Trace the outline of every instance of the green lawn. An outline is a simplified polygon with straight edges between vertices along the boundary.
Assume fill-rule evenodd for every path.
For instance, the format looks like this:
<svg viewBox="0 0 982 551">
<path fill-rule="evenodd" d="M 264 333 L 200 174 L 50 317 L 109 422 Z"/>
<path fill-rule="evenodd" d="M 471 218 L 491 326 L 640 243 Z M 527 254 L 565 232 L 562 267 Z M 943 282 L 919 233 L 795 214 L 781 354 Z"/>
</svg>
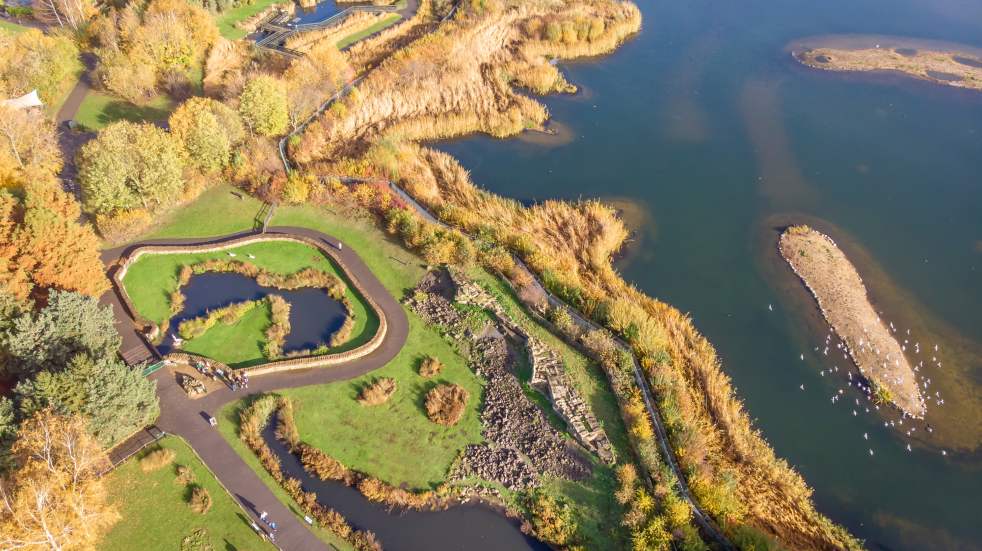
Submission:
<svg viewBox="0 0 982 551">
<path fill-rule="evenodd" d="M 304 441 L 326 452 L 352 469 L 369 473 L 393 485 L 406 485 L 411 488 L 431 488 L 444 481 L 452 461 L 469 444 L 482 442 L 479 414 L 483 384 L 435 329 L 427 326 L 413 313 L 409 313 L 410 335 L 407 344 L 391 362 L 368 375 L 348 381 L 279 391 L 294 400 L 297 426 Z M 431 422 L 426 416 L 423 404 L 427 392 L 439 383 L 453 383 L 463 386 L 470 394 L 465 415 L 457 425 L 446 427 Z M 361 389 L 376 377 L 391 377 L 397 381 L 397 391 L 389 401 L 379 406 L 362 406 L 355 400 Z M 427 355 L 433 355 L 445 363 L 441 374 L 430 380 L 417 374 L 418 364 Z"/>
<path fill-rule="evenodd" d="M 138 458 L 157 446 L 152 447 L 125 462 L 107 476 L 106 480 L 110 503 L 120 512 L 121 518 L 97 547 L 102 551 L 129 551 L 135 549 L 143 551 L 171 551 L 180 549 L 182 540 L 196 530 L 203 528 L 207 530 L 208 540 L 214 550 L 247 550 L 274 549 L 271 545 L 262 541 L 252 530 L 245 514 L 184 441 L 168 435 L 157 444 L 161 447 L 174 450 L 176 458 L 173 464 L 146 474 L 140 468 Z M 213 501 L 213 507 L 203 515 L 193 512 L 187 504 L 187 487 L 175 482 L 175 471 L 178 464 L 188 466 L 194 473 L 196 482 L 208 491 Z"/>
<path fill-rule="evenodd" d="M 159 95 L 146 105 L 137 105 L 121 99 L 91 89 L 82 102 L 74 120 L 86 129 L 93 131 L 100 130 L 112 122 L 119 120 L 128 120 L 134 122 L 148 121 L 153 122 L 165 121 L 174 107 L 174 102 L 164 94 Z"/>
<path fill-rule="evenodd" d="M 199 337 L 187 341 L 181 346 L 182 350 L 218 360 L 234 368 L 248 367 L 267 361 L 262 352 L 262 347 L 265 342 L 265 331 L 272 322 L 268 305 L 264 302 L 251 310 L 235 323 L 231 324 L 220 322 Z"/>
<path fill-rule="evenodd" d="M 0 30 L 2 30 L 12 34 L 18 34 L 27 30 L 29 28 L 24 26 L 8 21 L 4 19 L 0 19 Z"/>
<path fill-rule="evenodd" d="M 129 268 L 123 282 L 126 291 L 140 315 L 160 325 L 170 318 L 170 293 L 177 288 L 179 267 L 214 258 L 227 259 L 229 251 L 241 258 L 276 273 L 289 274 L 310 267 L 337 275 L 345 282 L 347 299 L 351 302 L 355 321 L 352 336 L 346 343 L 331 350 L 337 352 L 352 349 L 368 341 L 378 328 L 378 319 L 364 298 L 356 292 L 350 279 L 333 261 L 306 244 L 291 242 L 261 242 L 214 252 L 195 254 L 153 254 L 143 256 Z M 224 362 L 236 368 L 264 362 L 261 347 L 264 340 L 263 332 L 270 322 L 268 307 L 254 309 L 235 324 L 218 323 L 203 335 L 186 343 L 184 349 Z M 255 259 L 247 258 L 250 253 Z"/>
<path fill-rule="evenodd" d="M 403 18 L 398 14 L 391 14 L 376 23 L 357 32 L 347 36 L 338 41 L 336 45 L 340 49 L 347 47 L 371 35 L 395 24 Z"/>
<path fill-rule="evenodd" d="M 236 40 L 245 37 L 248 33 L 244 30 L 236 27 L 235 24 L 252 16 L 272 5 L 283 1 L 281 0 L 256 0 L 250 4 L 244 4 L 234 8 L 226 10 L 215 16 L 215 21 L 222 36 L 231 40 Z"/>
</svg>

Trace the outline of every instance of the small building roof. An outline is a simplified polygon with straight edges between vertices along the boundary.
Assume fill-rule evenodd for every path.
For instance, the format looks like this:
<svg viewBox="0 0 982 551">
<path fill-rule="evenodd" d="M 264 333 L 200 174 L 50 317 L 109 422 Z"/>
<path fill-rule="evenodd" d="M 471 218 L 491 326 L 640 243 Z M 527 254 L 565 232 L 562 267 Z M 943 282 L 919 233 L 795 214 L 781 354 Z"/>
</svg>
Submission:
<svg viewBox="0 0 982 551">
<path fill-rule="evenodd" d="M 37 90 L 35 89 L 30 92 L 20 97 L 3 100 L 2 105 L 16 109 L 24 109 L 34 107 L 43 107 L 43 103 L 39 98 Z"/>
</svg>

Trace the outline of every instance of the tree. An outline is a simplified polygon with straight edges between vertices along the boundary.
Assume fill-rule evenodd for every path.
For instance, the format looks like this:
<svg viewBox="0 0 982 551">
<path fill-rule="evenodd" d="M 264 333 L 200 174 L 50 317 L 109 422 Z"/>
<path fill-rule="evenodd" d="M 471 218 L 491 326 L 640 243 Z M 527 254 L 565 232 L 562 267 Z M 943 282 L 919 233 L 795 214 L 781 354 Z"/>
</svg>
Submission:
<svg viewBox="0 0 982 551">
<path fill-rule="evenodd" d="M 148 208 L 173 202 L 183 190 L 182 163 L 177 145 L 171 135 L 154 125 L 147 123 L 139 124 L 121 120 L 108 126 L 100 132 L 97 138 L 85 144 L 78 155 L 79 177 L 85 209 L 96 214 L 108 214 L 118 209 L 126 210 L 138 207 Z"/>
<path fill-rule="evenodd" d="M 78 74 L 82 70 L 78 48 L 71 39 L 65 36 L 46 35 L 36 29 L 30 29 L 15 36 L 0 33 L 0 88 L 11 96 L 19 96 L 37 89 L 41 100 L 46 103 L 53 103 L 67 91 L 67 87 L 74 83 Z"/>
<path fill-rule="evenodd" d="M 28 311 L 20 314 L 0 334 L 0 345 L 9 357 L 4 368 L 10 373 L 29 374 L 44 370 L 57 370 L 67 365 L 74 356 L 83 354 L 96 360 L 111 358 L 119 348 L 121 341 L 115 327 L 115 321 L 111 308 L 101 306 L 97 299 L 76 293 L 55 290 L 51 292 L 47 306 L 38 313 Z"/>
<path fill-rule="evenodd" d="M 139 369 L 130 368 L 115 358 L 94 359 L 84 355 L 76 355 L 63 371 L 42 371 L 32 380 L 24 380 L 15 388 L 22 417 L 28 417 L 41 409 L 50 408 L 63 415 L 83 415 L 89 422 L 89 431 L 104 446 L 109 447 L 121 441 L 136 430 L 152 422 L 159 413 L 155 382 L 144 377 Z"/>
<path fill-rule="evenodd" d="M 45 409 L 24 422 L 18 431 L 11 452 L 16 468 L 0 479 L 0 549 L 93 550 L 101 537 L 118 518 L 118 513 L 107 503 L 105 485 L 98 475 L 106 469 L 107 459 L 99 444 L 86 432 L 84 419 L 77 416 L 61 416 Z"/>
<path fill-rule="evenodd" d="M 206 172 L 218 170 L 225 167 L 229 162 L 233 146 L 242 141 L 244 132 L 240 117 L 234 110 L 215 100 L 206 98 L 191 98 L 176 109 L 169 119 L 170 131 L 181 147 L 184 154 L 191 164 Z"/>
<path fill-rule="evenodd" d="M 4 190 L 0 190 L 0 290 L 4 295 L 13 297 L 17 302 L 24 303 L 28 300 L 33 287 L 27 267 L 18 261 L 20 249 L 16 236 L 19 226 L 20 206 L 18 200 Z"/>
<path fill-rule="evenodd" d="M 0 105 L 0 187 L 20 187 L 29 181 L 37 179 L 46 179 L 61 169 L 62 158 L 54 125 L 38 110 L 17 109 Z"/>
<path fill-rule="evenodd" d="M 313 113 L 321 104 L 338 91 L 354 73 L 344 57 L 332 41 L 324 40 L 314 45 L 306 55 L 294 61 L 284 74 L 289 104 L 289 117 L 291 126 L 296 128 L 302 120 Z"/>
<path fill-rule="evenodd" d="M 98 12 L 92 0 L 32 0 L 33 16 L 48 25 L 68 28 L 74 31 L 79 31 L 86 22 Z"/>
<path fill-rule="evenodd" d="M 289 121 L 288 106 L 286 90 L 283 82 L 269 75 L 261 75 L 246 83 L 240 98 L 239 112 L 247 126 L 256 133 L 263 136 L 281 135 L 286 131 Z"/>
<path fill-rule="evenodd" d="M 80 207 L 71 196 L 51 185 L 30 185 L 25 200 L 25 214 L 18 238 L 22 251 L 20 262 L 29 268 L 33 282 L 38 287 L 77 291 L 92 296 L 98 296 L 110 288 L 99 253 L 100 243 L 91 226 L 79 224 Z"/>
</svg>

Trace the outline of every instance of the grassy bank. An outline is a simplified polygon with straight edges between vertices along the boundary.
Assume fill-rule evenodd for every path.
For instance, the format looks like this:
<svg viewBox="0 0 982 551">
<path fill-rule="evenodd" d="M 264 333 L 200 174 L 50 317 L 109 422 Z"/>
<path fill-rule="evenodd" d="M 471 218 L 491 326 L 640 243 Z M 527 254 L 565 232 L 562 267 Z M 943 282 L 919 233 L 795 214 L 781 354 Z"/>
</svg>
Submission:
<svg viewBox="0 0 982 551">
<path fill-rule="evenodd" d="M 91 89 L 83 100 L 74 119 L 79 124 L 87 130 L 98 131 L 114 121 L 125 120 L 133 122 L 158 122 L 165 121 L 175 106 L 174 102 L 167 96 L 163 94 L 159 95 L 145 105 L 138 105 Z"/>
<path fill-rule="evenodd" d="M 215 22 L 221 35 L 226 38 L 232 40 L 237 40 L 244 37 L 248 34 L 245 30 L 235 27 L 237 23 L 255 15 L 270 6 L 283 0 L 256 0 L 250 4 L 243 4 L 237 7 L 226 10 L 215 16 Z"/>
<path fill-rule="evenodd" d="M 392 14 L 374 24 L 367 27 L 359 31 L 346 36 L 337 42 L 336 44 L 339 49 L 345 48 L 363 39 L 389 27 L 397 23 L 401 20 L 401 15 L 397 14 Z"/>
<path fill-rule="evenodd" d="M 265 331 L 272 322 L 268 305 L 264 303 L 250 311 L 235 323 L 229 324 L 220 322 L 201 335 L 185 342 L 182 346 L 182 350 L 217 360 L 235 368 L 247 367 L 268 361 L 263 354 L 262 348 L 266 340 Z"/>
<path fill-rule="evenodd" d="M 184 441 L 176 437 L 166 437 L 157 444 L 125 462 L 106 477 L 109 501 L 123 516 L 98 546 L 101 551 L 127 551 L 137 548 L 147 551 L 170 551 L 181 548 L 181 541 L 201 528 L 206 531 L 205 541 L 214 549 L 274 549 L 271 545 L 263 542 L 252 530 L 245 514 Z M 184 465 L 193 472 L 195 483 L 206 489 L 211 496 L 213 505 L 204 515 L 194 512 L 188 505 L 189 491 L 186 485 L 176 482 L 176 465 Z M 176 454 L 173 463 L 151 472 L 142 472 L 139 459 L 157 448 L 171 450 Z"/>
</svg>

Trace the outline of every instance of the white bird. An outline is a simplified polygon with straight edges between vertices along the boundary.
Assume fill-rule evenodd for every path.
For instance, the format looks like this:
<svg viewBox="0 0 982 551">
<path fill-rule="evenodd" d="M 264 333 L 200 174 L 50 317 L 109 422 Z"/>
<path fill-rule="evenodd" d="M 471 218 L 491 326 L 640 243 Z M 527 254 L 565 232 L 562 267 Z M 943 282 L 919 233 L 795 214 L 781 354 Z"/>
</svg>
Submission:
<svg viewBox="0 0 982 551">
<path fill-rule="evenodd" d="M 802 390 L 804 390 L 805 389 L 804 384 L 801 384 L 799 388 Z"/>
<path fill-rule="evenodd" d="M 946 450 L 942 450 L 942 452 L 941 452 L 943 456 L 946 456 L 947 455 Z"/>
<path fill-rule="evenodd" d="M 773 311 L 773 308 L 772 304 L 769 304 L 768 307 L 769 311 Z"/>
<path fill-rule="evenodd" d="M 237 256 L 236 253 L 231 252 L 227 252 L 228 256 L 233 257 Z"/>
<path fill-rule="evenodd" d="M 863 436 L 865 440 L 868 440 L 868 433 L 866 433 L 864 432 Z"/>
<path fill-rule="evenodd" d="M 804 358 L 803 354 L 800 354 L 800 360 L 803 361 L 804 359 Z"/>
<path fill-rule="evenodd" d="M 906 448 L 908 452 L 912 451 L 910 444 L 907 444 Z"/>
<path fill-rule="evenodd" d="M 251 254 L 248 254 L 248 256 L 250 259 L 254 259 L 256 258 L 255 255 Z"/>
<path fill-rule="evenodd" d="M 871 449 L 869 449 L 869 452 L 870 456 L 873 456 L 874 454 L 873 450 Z"/>
<path fill-rule="evenodd" d="M 859 414 L 855 411 L 857 410 L 852 410 L 852 414 L 855 416 L 856 416 Z"/>
</svg>

